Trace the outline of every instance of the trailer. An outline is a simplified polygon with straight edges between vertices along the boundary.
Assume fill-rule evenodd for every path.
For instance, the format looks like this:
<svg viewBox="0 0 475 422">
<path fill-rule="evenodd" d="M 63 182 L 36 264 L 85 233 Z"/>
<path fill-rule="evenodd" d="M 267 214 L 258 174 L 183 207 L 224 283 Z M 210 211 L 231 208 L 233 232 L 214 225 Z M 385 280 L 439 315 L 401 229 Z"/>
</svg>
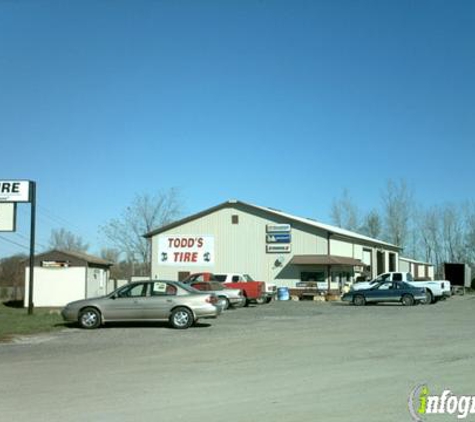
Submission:
<svg viewBox="0 0 475 422">
<path fill-rule="evenodd" d="M 464 294 L 467 287 L 471 287 L 471 268 L 468 264 L 458 263 L 444 263 L 444 270 L 445 278 L 451 282 L 452 289 L 452 293 L 460 293 Z"/>
</svg>

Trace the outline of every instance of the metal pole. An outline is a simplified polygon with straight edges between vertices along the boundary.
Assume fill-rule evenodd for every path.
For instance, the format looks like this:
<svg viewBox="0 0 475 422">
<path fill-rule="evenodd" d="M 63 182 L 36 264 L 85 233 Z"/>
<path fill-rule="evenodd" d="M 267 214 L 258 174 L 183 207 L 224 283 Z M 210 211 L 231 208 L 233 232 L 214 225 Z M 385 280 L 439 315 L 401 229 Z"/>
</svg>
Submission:
<svg viewBox="0 0 475 422">
<path fill-rule="evenodd" d="M 31 215 L 30 248 L 29 273 L 29 293 L 28 310 L 28 314 L 33 314 L 34 305 L 33 302 L 33 293 L 34 275 L 34 271 L 35 239 L 35 232 L 36 210 L 36 183 L 30 180 L 30 195 L 31 211 Z"/>
</svg>

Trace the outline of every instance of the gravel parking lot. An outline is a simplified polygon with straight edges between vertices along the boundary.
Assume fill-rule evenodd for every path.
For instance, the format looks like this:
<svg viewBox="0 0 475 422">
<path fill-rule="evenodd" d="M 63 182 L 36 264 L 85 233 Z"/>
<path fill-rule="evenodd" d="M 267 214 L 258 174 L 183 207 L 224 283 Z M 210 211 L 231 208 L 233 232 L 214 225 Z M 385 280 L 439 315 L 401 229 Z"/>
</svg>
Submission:
<svg viewBox="0 0 475 422">
<path fill-rule="evenodd" d="M 166 324 L 117 325 L 92 331 L 66 328 L 58 333 L 18 339 L 15 343 L 0 345 L 0 413 L 2 420 L 19 421 L 232 421 L 294 422 L 317 421 L 410 421 L 407 405 L 408 396 L 413 387 L 425 381 L 435 393 L 449 387 L 455 394 L 474 394 L 475 342 L 473 317 L 475 306 L 475 296 L 462 296 L 429 306 L 404 307 L 397 305 L 355 307 L 340 303 L 276 302 L 266 305 L 227 311 L 221 317 L 183 331 L 169 329 Z M 457 420 L 455 416 L 428 416 L 427 420 Z"/>
</svg>

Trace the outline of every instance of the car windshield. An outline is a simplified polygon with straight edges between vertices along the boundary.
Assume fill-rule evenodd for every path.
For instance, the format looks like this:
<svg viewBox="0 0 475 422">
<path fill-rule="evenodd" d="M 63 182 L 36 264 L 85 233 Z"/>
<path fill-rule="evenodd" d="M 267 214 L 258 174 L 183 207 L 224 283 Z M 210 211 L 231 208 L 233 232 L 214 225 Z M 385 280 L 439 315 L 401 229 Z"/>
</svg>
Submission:
<svg viewBox="0 0 475 422">
<path fill-rule="evenodd" d="M 243 278 L 247 281 L 249 282 L 250 281 L 254 281 L 252 277 L 248 274 L 243 274 Z"/>
</svg>

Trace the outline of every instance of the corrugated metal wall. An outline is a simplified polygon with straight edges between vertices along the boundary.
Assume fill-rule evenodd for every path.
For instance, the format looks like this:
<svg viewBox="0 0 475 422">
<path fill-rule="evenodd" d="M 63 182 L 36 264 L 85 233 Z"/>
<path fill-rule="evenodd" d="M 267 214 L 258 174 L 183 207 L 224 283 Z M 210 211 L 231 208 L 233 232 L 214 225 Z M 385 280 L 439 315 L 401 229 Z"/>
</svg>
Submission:
<svg viewBox="0 0 475 422">
<path fill-rule="evenodd" d="M 310 227 L 302 223 L 287 220 L 283 217 L 273 216 L 263 211 L 237 204 L 232 207 L 221 208 L 214 212 L 166 231 L 152 238 L 152 278 L 178 280 L 178 272 L 230 272 L 247 273 L 257 280 L 271 281 L 279 285 L 293 286 L 300 278 L 301 268 L 288 264 L 292 256 L 300 254 L 328 254 L 328 233 L 322 229 Z M 159 263 L 159 252 L 158 242 L 159 236 L 169 236 L 171 235 L 214 236 L 215 264 L 211 266 L 192 266 L 186 265 L 172 266 Z M 291 224 L 291 253 L 266 253 L 266 224 L 286 224 Z M 363 259 L 363 246 L 353 241 L 341 239 L 330 239 L 330 254 Z M 238 224 L 233 224 L 232 215 L 238 215 Z M 283 262 L 275 262 L 281 258 Z M 376 262 L 374 255 L 373 264 Z"/>
</svg>

